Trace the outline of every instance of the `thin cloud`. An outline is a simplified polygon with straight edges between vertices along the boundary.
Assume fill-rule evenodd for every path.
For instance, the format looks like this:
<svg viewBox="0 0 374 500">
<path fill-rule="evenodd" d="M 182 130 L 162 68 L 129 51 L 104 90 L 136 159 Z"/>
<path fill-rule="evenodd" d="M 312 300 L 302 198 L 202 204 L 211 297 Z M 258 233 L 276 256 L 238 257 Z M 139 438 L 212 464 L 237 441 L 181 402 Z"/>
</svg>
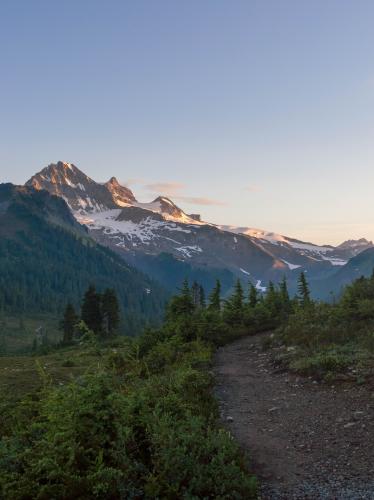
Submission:
<svg viewBox="0 0 374 500">
<path fill-rule="evenodd" d="M 119 181 L 121 185 L 123 185 L 127 187 L 134 185 L 141 185 L 145 183 L 144 179 L 138 178 L 130 178 L 126 180 L 122 180 L 122 179 Z"/>
<path fill-rule="evenodd" d="M 144 185 L 144 188 L 151 192 L 158 193 L 168 194 L 172 195 L 178 193 L 185 188 L 185 185 L 181 183 L 173 182 L 167 183 L 169 182 L 164 182 L 166 183 L 158 183 L 148 184 Z"/>
<path fill-rule="evenodd" d="M 245 190 L 251 192 L 257 192 L 261 191 L 261 190 L 260 186 L 253 184 L 254 185 L 249 185 L 244 187 Z"/>
<path fill-rule="evenodd" d="M 221 200 L 217 200 L 209 198 L 199 197 L 198 197 L 177 196 L 176 199 L 183 202 L 190 204 L 202 205 L 207 206 L 225 206 L 228 204 L 227 203 Z"/>
<path fill-rule="evenodd" d="M 186 188 L 185 184 L 177 182 L 171 182 L 149 183 L 140 182 L 140 179 L 131 179 L 127 181 L 127 185 L 132 184 L 141 184 L 143 189 L 152 193 L 160 195 L 166 195 L 171 197 L 175 200 L 189 204 L 207 206 L 225 206 L 228 204 L 221 200 L 214 199 L 202 197 L 185 196 L 181 194 Z"/>
</svg>

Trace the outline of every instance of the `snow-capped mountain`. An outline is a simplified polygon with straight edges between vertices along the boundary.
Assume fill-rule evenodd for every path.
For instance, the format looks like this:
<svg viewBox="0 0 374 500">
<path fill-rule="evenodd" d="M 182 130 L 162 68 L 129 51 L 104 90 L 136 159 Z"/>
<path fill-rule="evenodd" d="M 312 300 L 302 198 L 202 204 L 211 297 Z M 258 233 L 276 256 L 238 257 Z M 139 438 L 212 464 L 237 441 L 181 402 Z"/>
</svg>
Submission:
<svg viewBox="0 0 374 500">
<path fill-rule="evenodd" d="M 225 226 L 219 226 L 224 230 L 232 232 L 236 234 L 244 234 L 255 239 L 269 251 L 275 254 L 285 262 L 289 264 L 290 269 L 295 269 L 298 267 L 302 267 L 304 258 L 307 258 L 319 261 L 328 261 L 334 266 L 342 266 L 346 264 L 349 259 L 364 250 L 373 246 L 373 243 L 364 239 L 358 240 L 349 240 L 336 247 L 329 245 L 317 245 L 309 242 L 305 242 L 279 234 L 258 229 L 245 227 Z M 290 258 L 295 260 L 293 263 L 286 261 Z"/>
<path fill-rule="evenodd" d="M 101 243 L 112 248 L 127 260 L 136 264 L 138 256 L 155 256 L 166 253 L 178 260 L 188 262 L 193 266 L 206 269 L 227 269 L 236 276 L 253 282 L 261 289 L 269 279 L 277 280 L 286 274 L 292 279 L 297 277 L 301 269 L 307 271 L 310 277 L 326 276 L 334 272 L 337 266 L 343 266 L 351 256 L 374 245 L 366 240 L 344 242 L 340 247 L 321 246 L 301 241 L 278 234 L 246 227 L 218 226 L 202 221 L 199 215 L 186 213 L 168 198 L 160 196 L 149 203 L 139 203 L 130 189 L 122 185 L 113 177 L 104 184 L 97 183 L 82 172 L 71 163 L 59 162 L 50 165 L 31 178 L 26 184 L 39 190 L 44 189 L 64 199 L 79 222 L 87 226 L 92 236 Z"/>
</svg>

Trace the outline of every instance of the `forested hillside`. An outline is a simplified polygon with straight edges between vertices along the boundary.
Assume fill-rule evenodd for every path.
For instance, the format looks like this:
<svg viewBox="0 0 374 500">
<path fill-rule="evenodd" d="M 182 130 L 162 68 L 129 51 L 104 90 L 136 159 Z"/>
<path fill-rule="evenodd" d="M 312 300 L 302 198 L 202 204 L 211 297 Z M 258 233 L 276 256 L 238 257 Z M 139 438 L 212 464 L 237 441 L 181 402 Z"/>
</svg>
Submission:
<svg viewBox="0 0 374 500">
<path fill-rule="evenodd" d="M 166 295 L 158 284 L 130 267 L 116 255 L 91 240 L 83 227 L 76 223 L 63 200 L 42 191 L 38 192 L 31 188 L 21 188 L 10 185 L 1 185 L 0 190 L 0 310 L 7 313 L 60 313 L 69 299 L 78 307 L 80 298 L 91 282 L 96 284 L 99 289 L 116 288 L 124 318 L 125 332 L 132 333 L 151 320 L 157 322 L 161 317 Z"/>
<path fill-rule="evenodd" d="M 223 295 L 230 291 L 236 280 L 234 274 L 227 269 L 210 267 L 207 266 L 203 267 L 193 266 L 188 262 L 179 259 L 168 253 L 161 253 L 158 255 L 129 255 L 126 260 L 145 273 L 159 282 L 167 289 L 175 293 L 184 279 L 188 279 L 189 282 L 197 281 L 204 287 L 205 291 L 209 293 L 214 287 L 217 279 L 220 280 Z"/>
</svg>

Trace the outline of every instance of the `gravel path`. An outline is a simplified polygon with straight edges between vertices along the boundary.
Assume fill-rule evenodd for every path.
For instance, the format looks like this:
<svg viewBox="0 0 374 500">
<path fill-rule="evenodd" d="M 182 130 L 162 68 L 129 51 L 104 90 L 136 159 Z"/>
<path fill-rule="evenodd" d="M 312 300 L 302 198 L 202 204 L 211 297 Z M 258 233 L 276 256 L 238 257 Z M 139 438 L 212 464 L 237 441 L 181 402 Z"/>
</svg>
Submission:
<svg viewBox="0 0 374 500">
<path fill-rule="evenodd" d="M 243 448 L 249 453 L 252 470 L 258 475 L 261 485 L 261 499 L 305 499 L 374 500 L 374 389 L 362 386 L 338 385 L 334 387 L 278 370 L 272 362 L 272 351 L 263 352 L 260 346 L 264 335 L 244 338 L 218 350 L 215 360 L 216 392 L 220 403 L 222 419 Z"/>
</svg>

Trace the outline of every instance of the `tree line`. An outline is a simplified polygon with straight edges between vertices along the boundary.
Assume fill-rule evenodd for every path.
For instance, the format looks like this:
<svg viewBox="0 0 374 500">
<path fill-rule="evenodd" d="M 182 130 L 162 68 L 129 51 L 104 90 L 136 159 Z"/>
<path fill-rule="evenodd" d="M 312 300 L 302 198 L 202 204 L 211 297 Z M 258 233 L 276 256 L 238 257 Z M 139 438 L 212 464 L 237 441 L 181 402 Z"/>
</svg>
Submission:
<svg viewBox="0 0 374 500">
<path fill-rule="evenodd" d="M 260 292 L 251 282 L 246 292 L 240 280 L 236 282 L 233 293 L 226 299 L 222 299 L 221 284 L 219 280 L 206 300 L 204 288 L 195 281 L 191 287 L 185 279 L 179 292 L 170 301 L 167 307 L 164 327 L 170 334 L 174 332 L 178 333 L 186 340 L 199 338 L 219 344 L 226 341 L 228 337 L 239 334 L 254 333 L 274 329 L 285 323 L 293 312 L 298 309 L 306 309 L 312 306 L 313 302 L 310 295 L 310 289 L 304 272 L 299 275 L 297 296 L 291 298 L 288 291 L 287 282 L 285 278 L 278 284 L 269 282 L 266 293 Z"/>
<path fill-rule="evenodd" d="M 195 281 L 190 285 L 186 278 L 179 292 L 172 297 L 166 308 L 165 320 L 162 329 L 172 334 L 180 334 L 185 341 L 199 338 L 219 344 L 226 341 L 227 337 L 241 333 L 253 333 L 273 329 L 284 323 L 297 308 L 306 308 L 312 304 L 309 287 L 303 271 L 299 278 L 297 295 L 291 300 L 285 278 L 277 285 L 269 281 L 266 294 L 262 293 L 251 282 L 246 294 L 240 279 L 236 283 L 233 292 L 230 297 L 223 299 L 221 283 L 218 279 L 208 298 L 202 285 Z M 102 294 L 98 292 L 94 285 L 90 285 L 82 299 L 79 315 L 71 302 L 67 304 L 60 325 L 63 332 L 63 344 L 70 344 L 75 339 L 80 339 L 91 332 L 99 339 L 110 338 L 117 334 L 120 323 L 120 309 L 115 289 L 106 288 Z"/>
</svg>

